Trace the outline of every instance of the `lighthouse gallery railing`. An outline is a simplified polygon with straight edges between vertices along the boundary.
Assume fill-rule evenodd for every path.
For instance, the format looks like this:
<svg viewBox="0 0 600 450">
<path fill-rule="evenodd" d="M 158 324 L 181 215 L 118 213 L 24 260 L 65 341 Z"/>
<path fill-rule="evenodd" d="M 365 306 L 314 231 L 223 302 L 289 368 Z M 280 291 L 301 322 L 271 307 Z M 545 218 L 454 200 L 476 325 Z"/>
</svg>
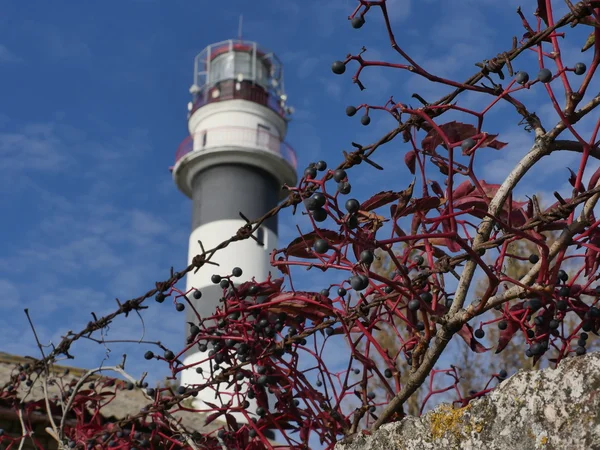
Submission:
<svg viewBox="0 0 600 450">
<path fill-rule="evenodd" d="M 277 154 L 290 164 L 295 169 L 297 169 L 297 161 L 296 154 L 292 147 L 277 136 L 264 130 L 242 127 L 226 126 L 228 127 L 218 127 L 202 130 L 194 135 L 188 136 L 179 146 L 176 152 L 175 159 L 175 164 L 184 156 L 194 150 L 194 141 L 197 141 L 196 145 L 197 151 L 223 146 L 235 146 L 244 147 L 250 149 L 257 149 Z M 172 170 L 173 166 L 168 169 Z"/>
</svg>

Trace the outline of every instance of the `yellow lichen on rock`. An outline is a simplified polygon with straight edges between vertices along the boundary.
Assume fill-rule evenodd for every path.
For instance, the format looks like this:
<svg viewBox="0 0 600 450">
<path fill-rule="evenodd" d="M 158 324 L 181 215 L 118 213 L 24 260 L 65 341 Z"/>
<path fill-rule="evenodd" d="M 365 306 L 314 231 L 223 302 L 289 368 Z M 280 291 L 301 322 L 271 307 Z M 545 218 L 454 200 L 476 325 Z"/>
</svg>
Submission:
<svg viewBox="0 0 600 450">
<path fill-rule="evenodd" d="M 438 439 L 444 436 L 448 432 L 452 433 L 456 438 L 460 438 L 463 434 L 462 426 L 464 425 L 462 418 L 465 412 L 470 409 L 471 405 L 461 408 L 454 408 L 448 404 L 442 404 L 434 411 L 430 413 L 430 424 L 432 436 L 434 439 Z"/>
</svg>

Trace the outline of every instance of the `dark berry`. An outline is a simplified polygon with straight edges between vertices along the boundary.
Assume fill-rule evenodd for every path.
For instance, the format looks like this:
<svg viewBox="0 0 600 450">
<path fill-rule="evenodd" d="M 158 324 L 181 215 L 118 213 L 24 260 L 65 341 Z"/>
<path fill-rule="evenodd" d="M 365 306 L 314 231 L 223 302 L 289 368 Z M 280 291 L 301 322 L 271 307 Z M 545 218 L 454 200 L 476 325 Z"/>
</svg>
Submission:
<svg viewBox="0 0 600 450">
<path fill-rule="evenodd" d="M 184 311 L 185 309 L 185 305 L 182 303 L 177 303 L 176 306 L 176 310 L 180 312 Z"/>
<path fill-rule="evenodd" d="M 420 302 L 416 299 L 411 299 L 408 304 L 408 308 L 412 311 L 417 311 L 420 307 Z"/>
<path fill-rule="evenodd" d="M 531 347 L 531 351 L 533 355 L 538 355 L 542 353 L 544 349 L 542 344 L 538 342 L 535 342 Z"/>
<path fill-rule="evenodd" d="M 421 299 L 426 302 L 429 303 L 431 302 L 433 298 L 431 293 L 429 292 L 425 292 L 420 295 Z"/>
<path fill-rule="evenodd" d="M 195 292 L 194 290 L 193 297 L 196 299 L 200 299 L 202 295 L 202 293 L 200 291 L 196 290 Z"/>
<path fill-rule="evenodd" d="M 568 274 L 562 269 L 558 271 L 557 276 L 558 280 L 565 282 L 568 280 Z"/>
<path fill-rule="evenodd" d="M 549 323 L 549 328 L 553 330 L 558 329 L 560 325 L 560 323 L 558 320 L 554 319 L 551 319 Z"/>
<path fill-rule="evenodd" d="M 505 379 L 507 376 L 507 371 L 503 369 L 499 371 L 498 377 L 501 379 Z"/>
<path fill-rule="evenodd" d="M 579 346 L 577 347 L 576 347 L 575 351 L 578 356 L 581 356 L 585 354 L 586 352 L 586 348 L 584 347 Z"/>
<path fill-rule="evenodd" d="M 257 384 L 262 385 L 262 386 L 266 385 L 268 380 L 268 376 L 266 375 L 261 375 L 257 380 Z"/>
<path fill-rule="evenodd" d="M 392 370 L 388 368 L 389 369 L 385 369 L 384 374 L 384 375 L 386 378 L 390 378 L 394 375 L 393 374 Z"/>
<path fill-rule="evenodd" d="M 528 259 L 530 263 L 535 264 L 539 261 L 539 256 L 534 254 L 531 254 Z"/>
<path fill-rule="evenodd" d="M 326 253 L 329 249 L 329 245 L 327 241 L 323 239 L 317 239 L 314 243 L 314 249 L 316 253 L 322 254 Z"/>
<path fill-rule="evenodd" d="M 221 276 L 217 275 L 218 274 L 213 274 L 211 277 L 211 282 L 214 284 L 219 284 L 221 280 Z"/>
<path fill-rule="evenodd" d="M 345 207 L 348 212 L 351 213 L 355 213 L 359 210 L 360 206 L 360 202 L 356 199 L 348 199 L 345 203 Z"/>
<path fill-rule="evenodd" d="M 322 222 L 326 220 L 328 215 L 326 210 L 322 208 L 319 208 L 312 211 L 312 215 L 313 219 L 317 222 Z"/>
<path fill-rule="evenodd" d="M 322 386 L 322 382 L 319 380 L 317 380 L 315 384 L 316 384 L 317 387 L 321 387 Z"/>
<path fill-rule="evenodd" d="M 358 227 L 358 220 L 357 216 L 353 215 L 349 217 L 346 223 L 347 223 L 347 225 L 350 229 L 354 229 Z"/>
<path fill-rule="evenodd" d="M 519 71 L 518 73 L 517 71 L 515 78 L 516 82 L 523 85 L 524 84 L 525 84 L 529 81 L 529 77 L 528 73 L 523 71 Z"/>
<path fill-rule="evenodd" d="M 543 83 L 548 83 L 551 81 L 552 77 L 552 72 L 548 69 L 545 68 L 540 70 L 537 76 L 537 79 Z"/>
<path fill-rule="evenodd" d="M 217 436 L 222 439 L 225 437 L 226 433 L 226 431 L 222 429 L 218 431 Z"/>
<path fill-rule="evenodd" d="M 165 298 L 166 298 L 164 294 L 162 292 L 158 292 L 155 296 L 155 298 L 156 302 L 160 303 L 164 302 Z"/>
<path fill-rule="evenodd" d="M 362 125 L 366 126 L 370 124 L 371 120 L 369 116 L 367 115 L 363 115 L 360 120 Z"/>
<path fill-rule="evenodd" d="M 425 325 L 422 321 L 418 321 L 420 322 L 417 322 L 416 326 L 417 330 L 422 331 L 425 329 Z"/>
<path fill-rule="evenodd" d="M 327 164 L 325 161 L 321 160 L 317 162 L 316 167 L 317 170 L 323 172 L 321 171 L 325 171 L 327 168 Z"/>
<path fill-rule="evenodd" d="M 592 330 L 593 328 L 593 323 L 590 321 L 584 321 L 582 325 L 582 330 L 586 332 L 588 332 Z"/>
<path fill-rule="evenodd" d="M 366 289 L 368 287 L 369 283 L 368 277 L 364 276 L 366 275 L 359 274 L 359 275 L 352 276 L 349 281 L 351 285 L 354 290 L 359 291 Z"/>
<path fill-rule="evenodd" d="M 470 138 L 468 138 L 463 141 L 461 145 L 461 149 L 466 152 L 467 151 L 471 149 L 476 145 L 476 141 L 474 139 Z"/>
<path fill-rule="evenodd" d="M 324 207 L 327 201 L 325 196 L 321 193 L 317 192 L 310 197 L 313 207 L 314 208 L 310 208 L 314 210 Z"/>
<path fill-rule="evenodd" d="M 342 297 L 346 295 L 347 291 L 343 288 L 342 287 L 338 288 L 337 292 L 338 296 Z"/>
<path fill-rule="evenodd" d="M 360 16 L 356 16 L 351 20 L 351 24 L 353 28 L 358 29 L 362 27 L 364 25 L 365 21 L 364 17 Z"/>
<path fill-rule="evenodd" d="M 180 396 L 181 395 L 185 394 L 186 390 L 186 387 L 184 386 L 180 386 L 177 388 L 177 392 Z"/>
<path fill-rule="evenodd" d="M 376 410 L 376 406 L 372 405 L 374 406 L 370 406 L 369 408 L 369 412 L 374 413 Z"/>
<path fill-rule="evenodd" d="M 581 62 L 577 62 L 574 67 L 574 71 L 576 75 L 582 75 L 586 72 L 586 68 L 587 69 L 585 64 Z"/>
<path fill-rule="evenodd" d="M 363 250 L 360 254 L 359 258 L 360 262 L 364 264 L 369 265 L 373 262 L 374 258 L 374 253 L 369 250 Z"/>
<path fill-rule="evenodd" d="M 534 319 L 534 321 L 535 325 L 540 326 L 542 326 L 544 322 L 544 320 L 542 316 L 536 316 Z"/>
<path fill-rule="evenodd" d="M 206 352 L 207 350 L 207 345 L 203 344 L 199 344 L 198 346 L 198 350 L 201 352 Z"/>
<path fill-rule="evenodd" d="M 580 338 L 584 340 L 587 340 L 589 336 L 587 333 L 583 332 L 580 334 Z"/>
<path fill-rule="evenodd" d="M 243 271 L 242 270 L 242 269 L 238 267 L 234 267 L 232 270 L 232 274 L 234 277 L 238 277 L 242 276 Z"/>
<path fill-rule="evenodd" d="M 376 394 L 372 391 L 367 394 L 367 398 L 373 400 L 376 396 Z"/>
<path fill-rule="evenodd" d="M 229 287 L 230 283 L 228 279 L 222 279 L 219 283 L 219 284 L 222 289 L 227 289 L 225 288 Z"/>
<path fill-rule="evenodd" d="M 480 339 L 484 337 L 485 335 L 485 333 L 483 329 L 476 329 L 474 333 L 475 337 Z"/>
<path fill-rule="evenodd" d="M 354 116 L 355 115 L 357 111 L 356 107 L 352 106 L 348 106 L 347 108 L 346 106 L 346 115 L 350 117 Z"/>
<path fill-rule="evenodd" d="M 345 182 L 342 182 L 338 183 L 337 189 L 341 194 L 345 195 L 349 194 L 351 190 L 351 186 L 350 183 L 343 181 Z"/>
<path fill-rule="evenodd" d="M 390 286 L 385 286 L 384 289 L 384 293 L 388 294 L 392 294 L 390 293 L 394 292 L 394 287 Z"/>
<path fill-rule="evenodd" d="M 503 320 L 502 320 L 498 322 L 498 325 L 497 325 L 500 330 L 504 330 L 507 329 L 507 322 Z"/>
<path fill-rule="evenodd" d="M 589 312 L 591 317 L 594 318 L 600 317 L 600 309 L 594 306 L 590 308 Z"/>
<path fill-rule="evenodd" d="M 258 286 L 254 285 L 251 285 L 248 289 L 248 294 L 253 296 L 257 294 L 259 289 L 258 290 Z"/>
<path fill-rule="evenodd" d="M 526 331 L 527 337 L 531 339 L 535 336 L 535 332 L 533 330 L 529 329 Z"/>
<path fill-rule="evenodd" d="M 333 73 L 340 75 L 344 73 L 346 69 L 346 68 L 345 64 L 341 61 L 337 60 L 339 61 L 335 61 L 332 65 L 332 69 Z"/>
<path fill-rule="evenodd" d="M 144 354 L 144 358 L 147 360 L 151 360 L 150 359 L 154 358 L 154 353 L 152 351 L 148 351 Z"/>
<path fill-rule="evenodd" d="M 585 341 L 587 340 L 582 339 L 578 339 L 577 344 L 578 346 L 585 347 L 587 342 Z"/>
<path fill-rule="evenodd" d="M 266 413 L 266 412 L 265 408 L 261 407 L 258 407 L 256 411 L 257 415 L 261 416 L 262 418 Z"/>
<path fill-rule="evenodd" d="M 557 309 L 563 311 L 567 309 L 568 308 L 568 304 L 567 302 L 563 300 L 560 300 L 556 302 L 556 305 Z"/>
<path fill-rule="evenodd" d="M 330 327 L 328 327 L 325 329 L 325 333 L 329 336 L 333 335 L 335 332 L 334 328 Z"/>
<path fill-rule="evenodd" d="M 333 178 L 336 182 L 340 182 L 347 178 L 347 176 L 346 172 L 342 169 L 338 169 L 334 171 Z"/>
<path fill-rule="evenodd" d="M 559 296 L 564 297 L 568 297 L 570 293 L 570 288 L 566 286 L 562 286 L 559 290 Z"/>
<path fill-rule="evenodd" d="M 421 255 L 415 257 L 414 262 L 419 266 L 423 264 L 424 263 L 424 259 Z"/>
<path fill-rule="evenodd" d="M 316 177 L 317 173 L 317 172 L 316 168 L 312 167 L 307 167 L 304 172 L 304 176 L 308 178 L 313 179 Z"/>
<path fill-rule="evenodd" d="M 326 297 L 327 297 L 331 294 L 330 293 L 329 289 L 325 288 L 320 291 L 320 294 Z"/>
<path fill-rule="evenodd" d="M 168 361 L 170 361 L 174 359 L 175 357 L 174 353 L 172 351 L 168 350 L 164 352 L 164 358 Z"/>
<path fill-rule="evenodd" d="M 542 303 L 540 299 L 538 298 L 532 298 L 534 299 L 530 299 L 528 303 L 528 307 L 533 311 L 537 311 L 542 305 Z"/>
</svg>

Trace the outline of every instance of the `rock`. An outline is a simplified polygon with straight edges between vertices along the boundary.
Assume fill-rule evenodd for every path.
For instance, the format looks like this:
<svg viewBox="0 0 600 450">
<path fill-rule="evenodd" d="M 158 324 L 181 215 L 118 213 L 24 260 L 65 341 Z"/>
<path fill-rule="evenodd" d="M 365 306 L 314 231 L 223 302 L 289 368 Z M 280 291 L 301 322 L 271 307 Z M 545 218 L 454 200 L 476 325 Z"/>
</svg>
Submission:
<svg viewBox="0 0 600 450">
<path fill-rule="evenodd" d="M 542 450 L 600 450 L 600 355 L 595 352 L 581 356 L 568 358 L 562 361 L 556 369 L 521 371 L 503 382 L 487 396 L 473 401 L 464 408 L 454 408 L 448 404 L 443 404 L 419 418 L 409 417 L 399 422 L 384 425 L 370 436 L 357 434 L 337 443 L 335 450 L 443 450 L 450 449 L 481 450 Z"/>
</svg>

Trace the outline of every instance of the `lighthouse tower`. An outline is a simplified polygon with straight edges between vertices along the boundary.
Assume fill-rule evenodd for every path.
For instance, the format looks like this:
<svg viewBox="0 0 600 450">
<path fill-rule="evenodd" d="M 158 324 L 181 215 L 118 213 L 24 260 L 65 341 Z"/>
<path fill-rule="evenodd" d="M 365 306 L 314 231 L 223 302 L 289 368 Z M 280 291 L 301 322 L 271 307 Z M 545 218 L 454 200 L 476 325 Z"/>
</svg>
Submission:
<svg viewBox="0 0 600 450">
<path fill-rule="evenodd" d="M 192 200 L 192 229 L 189 239 L 188 265 L 200 251 L 199 239 L 207 250 L 215 247 L 235 234 L 245 223 L 239 212 L 252 219 L 262 216 L 288 194 L 280 188 L 284 184 L 294 186 L 297 181 L 295 152 L 284 142 L 291 108 L 287 107 L 284 89 L 282 64 L 274 54 L 260 47 L 254 42 L 242 40 L 227 40 L 207 47 L 195 57 L 193 84 L 190 89 L 193 99 L 188 105 L 188 128 L 190 134 L 178 148 L 172 172 L 173 179 L 180 190 Z M 270 272 L 269 254 L 277 245 L 277 216 L 265 221 L 255 235 L 261 244 L 252 239 L 236 242 L 217 252 L 211 260 L 220 266 L 206 265 L 195 273 L 191 272 L 187 274 L 187 289 L 201 290 L 201 298 L 188 297 L 201 317 L 211 316 L 215 311 L 222 296 L 222 288 L 210 281 L 214 273 L 229 274 L 234 267 L 240 267 L 243 272 L 241 277 L 233 279 L 237 284 L 254 278 L 259 281 L 265 280 Z M 194 368 L 182 371 L 181 385 L 205 384 L 210 372 L 210 364 L 205 363 L 201 374 Z M 194 347 L 185 354 L 183 362 L 187 365 L 207 359 L 208 354 Z M 214 390 L 208 388 L 201 391 L 196 399 L 196 406 L 202 408 L 202 400 L 217 404 Z M 187 322 L 198 323 L 192 308 L 186 308 L 186 337 L 190 334 Z"/>
</svg>

